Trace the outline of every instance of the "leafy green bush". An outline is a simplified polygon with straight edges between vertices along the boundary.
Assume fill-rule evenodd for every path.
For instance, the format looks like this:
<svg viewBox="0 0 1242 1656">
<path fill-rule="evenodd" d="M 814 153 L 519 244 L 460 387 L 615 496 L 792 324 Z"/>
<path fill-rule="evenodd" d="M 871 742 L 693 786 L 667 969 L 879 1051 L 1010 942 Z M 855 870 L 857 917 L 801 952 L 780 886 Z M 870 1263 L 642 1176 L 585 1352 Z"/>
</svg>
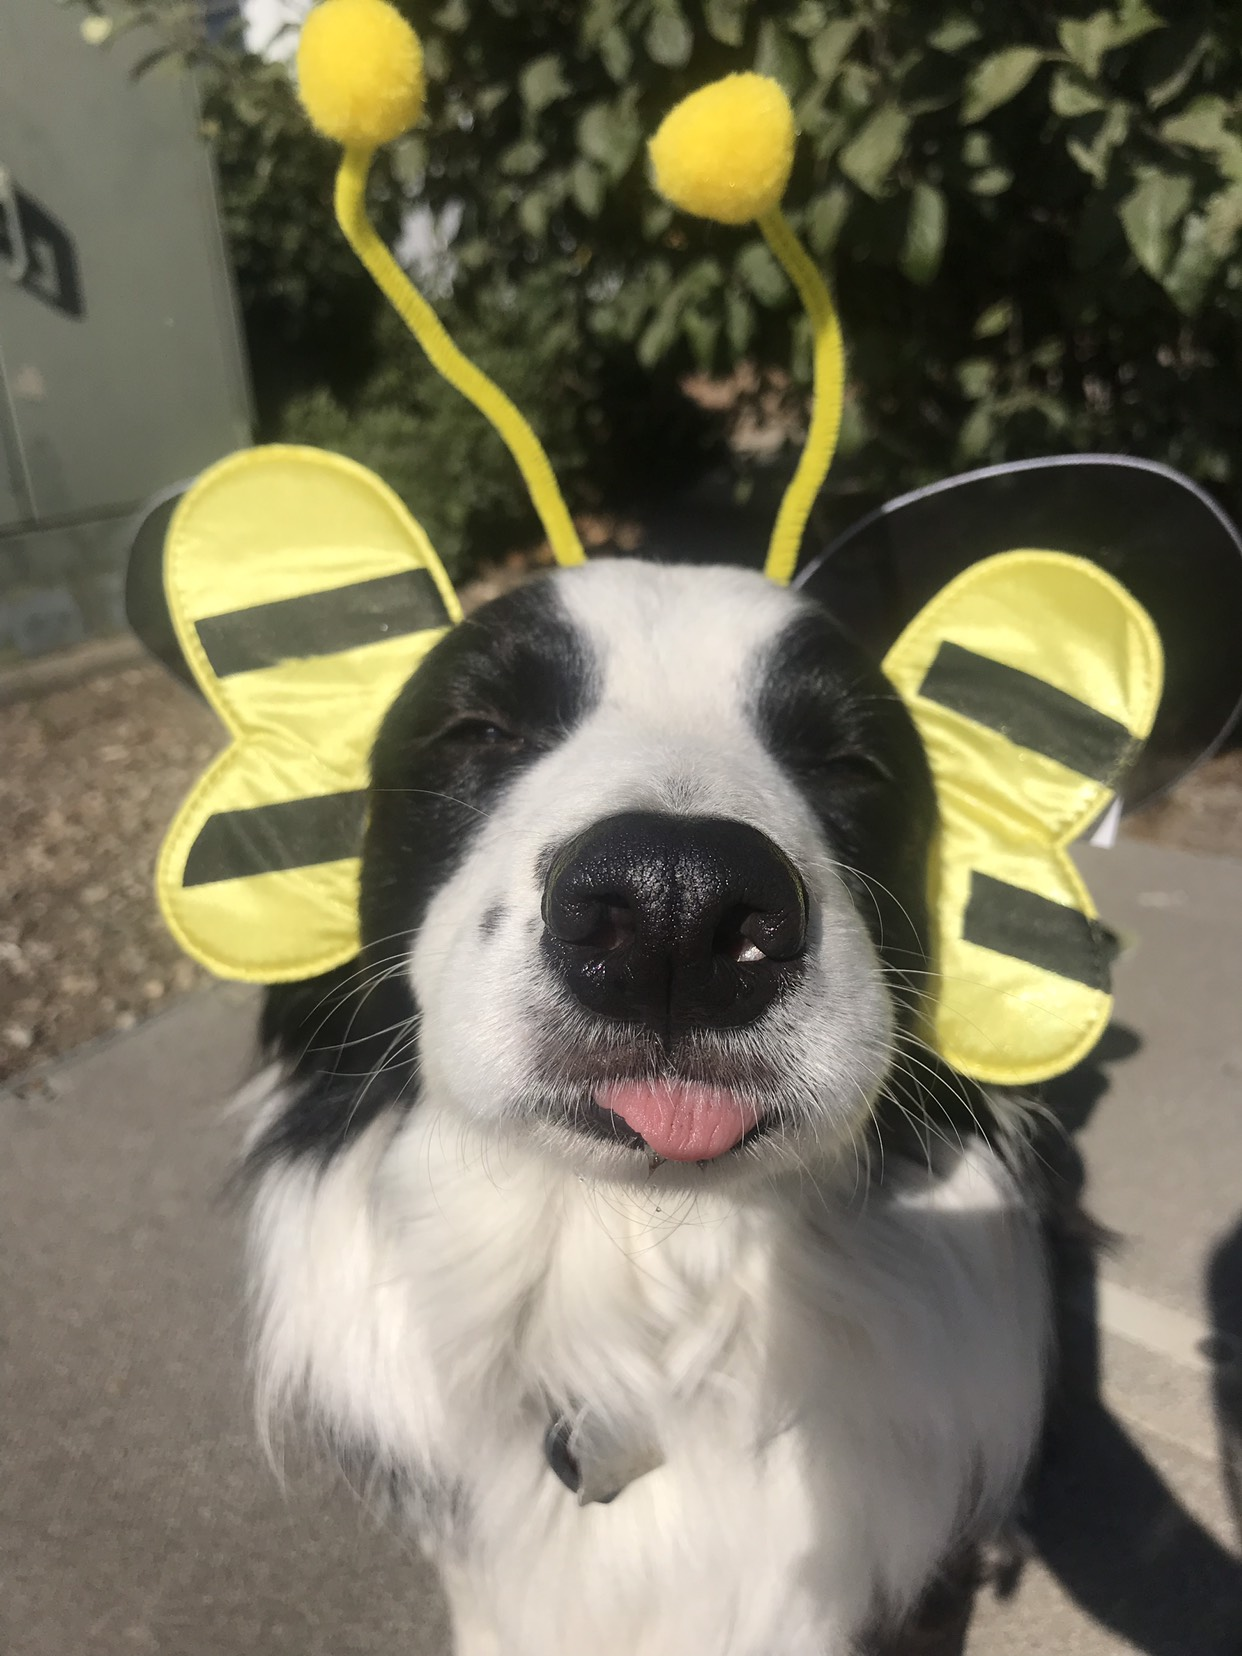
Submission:
<svg viewBox="0 0 1242 1656">
<path fill-rule="evenodd" d="M 272 434 L 285 441 L 312 443 L 344 453 L 377 471 L 403 498 L 428 531 L 439 554 L 453 572 L 463 573 L 479 560 L 503 556 L 511 547 L 537 542 L 541 531 L 502 440 L 449 385 L 429 371 L 420 351 L 392 314 L 381 310 L 372 330 L 376 367 L 351 390 L 335 393 L 323 384 L 287 397 L 272 422 Z M 557 295 L 535 278 L 524 290 L 521 311 L 499 316 L 486 329 L 463 318 L 454 329 L 459 344 L 529 412 L 544 443 L 571 476 L 584 461 L 580 414 L 573 388 L 563 382 L 572 336 Z"/>
<path fill-rule="evenodd" d="M 630 484 L 661 460 L 666 476 L 689 470 L 704 452 L 702 427 L 677 416 L 675 386 L 691 369 L 723 374 L 742 359 L 805 384 L 809 344 L 790 289 L 758 236 L 691 221 L 657 200 L 646 176 L 643 143 L 675 99 L 713 76 L 750 66 L 777 76 L 793 98 L 802 134 L 787 210 L 838 290 L 853 382 L 834 489 L 881 495 L 969 465 L 1061 450 L 1112 449 L 1169 461 L 1236 498 L 1242 423 L 1237 387 L 1242 317 L 1242 11 L 1206 0 L 701 0 L 400 0 L 424 37 L 430 86 L 427 121 L 376 168 L 375 205 L 391 234 L 408 199 L 465 210 L 454 252 L 452 323 L 540 428 L 573 498 Z M 282 70 L 218 50 L 210 56 L 208 106 L 266 435 L 304 435 L 354 452 L 389 475 L 461 563 L 530 531 L 517 477 L 489 432 L 396 337 L 330 220 L 331 149 L 306 132 Z M 185 17 L 184 0 L 129 0 L 135 14 Z"/>
<path fill-rule="evenodd" d="M 788 199 L 789 214 L 837 286 L 854 387 L 841 481 L 884 492 L 965 466 L 1063 449 L 1112 448 L 1169 461 L 1218 486 L 1236 483 L 1242 419 L 1236 388 L 1242 296 L 1242 11 L 1191 0 L 806 0 L 775 6 L 752 0 L 596 0 L 528 6 L 514 0 L 452 0 L 436 9 L 408 7 L 426 39 L 430 79 L 427 199 L 466 201 L 458 294 L 466 300 L 479 273 L 557 260 L 586 334 L 630 346 L 642 361 L 723 371 L 744 355 L 806 375 L 809 344 L 790 289 L 759 238 L 687 220 L 655 200 L 645 176 L 643 140 L 682 93 L 727 70 L 752 66 L 776 76 L 792 96 L 803 136 Z"/>
</svg>

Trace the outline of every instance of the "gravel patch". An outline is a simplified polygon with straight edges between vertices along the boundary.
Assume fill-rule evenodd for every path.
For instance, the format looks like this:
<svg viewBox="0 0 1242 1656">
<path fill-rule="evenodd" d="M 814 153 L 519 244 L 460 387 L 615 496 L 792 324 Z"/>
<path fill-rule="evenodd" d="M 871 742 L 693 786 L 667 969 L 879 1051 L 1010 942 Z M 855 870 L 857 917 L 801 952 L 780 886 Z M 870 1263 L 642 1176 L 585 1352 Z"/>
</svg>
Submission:
<svg viewBox="0 0 1242 1656">
<path fill-rule="evenodd" d="M 1169 795 L 1126 821 L 1123 831 L 1126 837 L 1172 846 L 1201 853 L 1242 857 L 1242 747 L 1229 747 L 1207 762 Z"/>
<path fill-rule="evenodd" d="M 0 708 L 0 1079 L 113 1030 L 124 1030 L 168 1000 L 206 981 L 206 974 L 182 955 L 159 919 L 152 888 L 156 853 L 173 812 L 207 762 L 224 744 L 224 734 L 213 714 L 153 663 Z"/>
</svg>

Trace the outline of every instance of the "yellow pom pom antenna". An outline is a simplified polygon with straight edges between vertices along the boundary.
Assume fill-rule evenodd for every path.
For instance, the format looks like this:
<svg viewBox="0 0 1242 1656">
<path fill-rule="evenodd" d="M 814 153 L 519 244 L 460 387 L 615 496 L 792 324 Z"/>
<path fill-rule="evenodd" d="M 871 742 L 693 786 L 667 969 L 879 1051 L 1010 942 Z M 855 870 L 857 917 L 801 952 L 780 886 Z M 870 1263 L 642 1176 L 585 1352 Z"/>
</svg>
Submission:
<svg viewBox="0 0 1242 1656">
<path fill-rule="evenodd" d="M 297 59 L 300 98 L 313 124 L 327 136 L 344 145 L 374 149 L 408 132 L 422 116 L 425 89 L 422 47 L 415 32 L 395 8 L 381 0 L 329 0 L 310 14 L 300 36 Z"/>
<path fill-rule="evenodd" d="M 406 132 L 422 114 L 424 89 L 422 49 L 414 30 L 387 0 L 324 0 L 304 23 L 298 51 L 299 91 L 306 111 L 317 128 L 345 146 L 334 189 L 336 216 L 352 248 L 426 353 L 435 370 L 477 407 L 504 439 L 518 466 L 558 563 L 568 566 L 586 561 L 582 546 L 542 445 L 527 422 L 503 391 L 460 352 L 430 307 L 397 264 L 371 224 L 366 209 L 366 183 L 376 148 Z"/>
<path fill-rule="evenodd" d="M 796 288 L 811 321 L 814 345 L 813 412 L 804 449 L 779 511 L 765 562 L 765 573 L 782 585 L 793 577 L 808 515 L 830 466 L 840 430 L 844 382 L 843 352 L 837 312 L 822 278 L 779 207 L 792 167 L 795 133 L 794 113 L 782 88 L 771 78 L 748 73 L 731 75 L 688 96 L 669 113 L 648 146 L 655 185 L 672 204 L 692 214 L 732 226 L 756 221 L 769 245 Z"/>
<path fill-rule="evenodd" d="M 667 116 L 648 147 L 657 188 L 671 203 L 692 214 L 730 225 L 743 225 L 778 207 L 788 182 L 794 154 L 795 125 L 788 99 L 776 80 L 753 73 L 733 74 L 688 96 Z"/>
</svg>

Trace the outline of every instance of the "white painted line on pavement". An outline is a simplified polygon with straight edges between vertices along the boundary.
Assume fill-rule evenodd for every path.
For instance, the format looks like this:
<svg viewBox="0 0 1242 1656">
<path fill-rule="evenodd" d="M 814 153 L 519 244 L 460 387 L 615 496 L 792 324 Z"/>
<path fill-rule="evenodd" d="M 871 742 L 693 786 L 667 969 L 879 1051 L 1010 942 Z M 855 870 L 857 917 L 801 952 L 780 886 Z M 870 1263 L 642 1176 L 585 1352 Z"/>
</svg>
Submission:
<svg viewBox="0 0 1242 1656">
<path fill-rule="evenodd" d="M 1210 1370 L 1210 1330 L 1202 1321 L 1170 1309 L 1146 1296 L 1102 1277 L 1098 1284 L 1097 1314 L 1100 1327 L 1156 1355 L 1162 1356 L 1185 1368 L 1205 1373 Z"/>
</svg>

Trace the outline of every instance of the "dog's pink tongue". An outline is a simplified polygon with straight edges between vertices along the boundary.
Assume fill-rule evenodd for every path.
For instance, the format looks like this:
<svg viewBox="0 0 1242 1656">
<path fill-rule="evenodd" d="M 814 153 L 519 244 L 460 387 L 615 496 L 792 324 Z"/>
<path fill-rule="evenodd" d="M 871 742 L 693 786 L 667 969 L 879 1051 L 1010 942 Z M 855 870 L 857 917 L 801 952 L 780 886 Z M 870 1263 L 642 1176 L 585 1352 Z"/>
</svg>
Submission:
<svg viewBox="0 0 1242 1656">
<path fill-rule="evenodd" d="M 622 1081 L 603 1085 L 596 1096 L 599 1106 L 621 1117 L 658 1155 L 673 1161 L 693 1162 L 715 1159 L 735 1147 L 758 1120 L 755 1107 L 726 1090 L 679 1082 Z"/>
</svg>

